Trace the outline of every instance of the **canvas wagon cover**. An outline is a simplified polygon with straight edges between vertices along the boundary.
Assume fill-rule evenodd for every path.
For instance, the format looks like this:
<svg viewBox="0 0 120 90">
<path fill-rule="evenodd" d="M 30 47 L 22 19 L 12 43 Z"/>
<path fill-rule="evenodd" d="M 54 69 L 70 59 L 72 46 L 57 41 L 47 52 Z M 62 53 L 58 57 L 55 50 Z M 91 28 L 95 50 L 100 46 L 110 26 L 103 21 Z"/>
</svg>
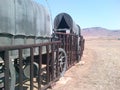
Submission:
<svg viewBox="0 0 120 90">
<path fill-rule="evenodd" d="M 57 15 L 54 20 L 54 28 L 57 29 L 66 29 L 64 28 L 68 29 L 72 29 L 73 27 L 73 20 L 71 16 L 65 13 L 61 13 Z"/>
</svg>

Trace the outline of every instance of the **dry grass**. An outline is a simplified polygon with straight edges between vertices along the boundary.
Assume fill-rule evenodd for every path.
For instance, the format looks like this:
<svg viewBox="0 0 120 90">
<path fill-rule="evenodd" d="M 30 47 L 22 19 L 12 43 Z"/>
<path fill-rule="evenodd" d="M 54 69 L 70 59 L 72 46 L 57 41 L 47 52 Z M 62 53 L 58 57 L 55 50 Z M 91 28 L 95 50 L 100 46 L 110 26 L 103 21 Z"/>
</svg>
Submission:
<svg viewBox="0 0 120 90">
<path fill-rule="evenodd" d="M 88 39 L 90 40 L 86 40 L 85 47 L 84 56 L 83 54 L 82 60 L 85 63 L 81 64 L 79 63 L 74 66 L 66 72 L 65 76 L 59 81 L 56 84 L 52 89 L 53 90 L 120 90 L 120 40 L 100 39 Z M 67 82 L 63 83 L 60 82 L 66 81 L 67 79 Z"/>
</svg>

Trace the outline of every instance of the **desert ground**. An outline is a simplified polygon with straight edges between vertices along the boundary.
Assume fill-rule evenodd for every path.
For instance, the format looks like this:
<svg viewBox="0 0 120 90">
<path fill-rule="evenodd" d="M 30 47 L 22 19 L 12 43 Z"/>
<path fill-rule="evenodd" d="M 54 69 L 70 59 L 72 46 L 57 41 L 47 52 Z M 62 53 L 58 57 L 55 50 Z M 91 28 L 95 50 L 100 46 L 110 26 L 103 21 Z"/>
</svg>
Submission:
<svg viewBox="0 0 120 90">
<path fill-rule="evenodd" d="M 85 48 L 83 56 L 80 62 L 75 65 L 71 68 L 65 73 L 64 77 L 60 78 L 60 80 L 56 82 L 54 86 L 49 90 L 120 90 L 120 40 L 108 39 L 102 39 L 98 38 L 100 39 L 86 39 L 85 44 Z"/>
</svg>

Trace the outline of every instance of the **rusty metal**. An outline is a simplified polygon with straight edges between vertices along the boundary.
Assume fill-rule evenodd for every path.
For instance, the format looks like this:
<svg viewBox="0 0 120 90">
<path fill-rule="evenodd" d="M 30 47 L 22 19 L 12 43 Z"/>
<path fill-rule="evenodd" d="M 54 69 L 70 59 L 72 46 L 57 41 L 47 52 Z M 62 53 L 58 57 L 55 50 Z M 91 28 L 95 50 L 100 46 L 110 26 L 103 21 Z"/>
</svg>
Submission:
<svg viewBox="0 0 120 90">
<path fill-rule="evenodd" d="M 4 83 L 5 90 L 9 90 L 10 89 L 9 86 L 9 82 L 8 84 L 9 80 L 9 55 L 8 51 L 4 51 L 4 55 L 5 65 L 5 85 Z"/>
<path fill-rule="evenodd" d="M 41 84 L 43 84 L 41 82 L 42 80 L 40 76 L 41 76 L 42 63 L 42 48 L 43 47 L 39 46 L 39 66 L 38 79 L 38 90 L 42 89 L 41 88 Z"/>
<path fill-rule="evenodd" d="M 54 72 L 55 74 L 54 69 L 54 54 L 53 45 L 51 45 L 51 51 L 52 49 L 51 53 L 52 51 L 51 63 L 51 80 L 50 80 L 51 82 L 54 78 Z"/>
<path fill-rule="evenodd" d="M 57 48 L 56 57 L 57 60 L 56 65 L 56 73 L 57 71 L 56 76 L 59 76 L 59 72 L 58 67 L 59 66 L 58 61 L 58 59 L 59 49 L 57 44 Z"/>
<path fill-rule="evenodd" d="M 34 50 L 37 46 L 38 47 L 39 53 L 38 63 L 39 65 L 39 69 L 38 82 L 37 80 L 38 84 L 38 87 L 36 87 L 40 90 L 44 90 L 42 89 L 49 87 L 51 82 L 52 82 L 57 79 L 56 78 L 58 79 L 59 75 L 57 75 L 57 77 L 53 78 L 54 76 L 53 77 L 54 73 L 53 75 L 54 71 L 53 72 L 54 68 L 53 70 L 54 60 L 53 62 L 54 55 L 54 51 L 57 51 L 58 53 L 58 51 L 57 47 L 58 49 L 60 45 L 60 41 L 56 41 L 54 42 L 44 43 L 42 44 L 24 45 L 8 46 L 0 47 L 0 52 L 2 52 L 4 56 L 3 61 L 4 59 L 5 67 L 5 83 L 4 90 L 10 90 L 9 83 L 10 85 L 9 80 L 10 75 L 9 72 L 9 59 L 10 61 L 9 55 L 9 51 L 16 50 L 18 50 L 18 54 L 19 66 L 19 80 L 18 82 L 19 90 L 23 90 L 23 85 L 25 81 L 23 79 L 23 51 L 24 49 L 28 49 L 29 47 L 30 51 L 30 90 L 33 90 L 34 84 L 33 85 L 34 81 L 33 83 L 34 68 L 33 70 L 34 66 L 33 68 L 34 57 L 35 59 L 34 54 Z M 46 85 L 43 86 L 45 87 L 41 87 L 42 81 L 41 83 L 42 79 L 41 76 L 42 66 L 41 68 L 42 64 L 42 47 L 45 46 L 46 46 L 47 56 L 47 66 L 46 64 L 47 70 L 47 81 Z M 52 62 L 51 66 L 52 64 L 52 73 L 49 72 L 51 71 L 49 69 L 50 65 L 49 61 L 50 59 L 50 55 L 52 55 L 51 59 L 52 58 L 51 64 Z M 51 73 L 52 75 L 51 74 L 52 77 L 50 81 L 50 79 L 50 75 Z M 52 53 L 52 54 L 50 54 L 50 48 Z M 55 50 L 54 49 L 53 47 L 56 47 Z M 50 46 L 51 44 L 51 48 Z"/>
<path fill-rule="evenodd" d="M 71 34 L 59 32 L 55 32 L 55 33 L 59 40 L 61 40 L 62 44 L 61 43 L 61 48 L 62 48 L 66 51 L 67 55 L 67 58 L 68 62 L 67 60 L 68 64 L 68 68 L 69 68 L 75 64 L 78 60 L 76 59 L 78 59 L 77 56 L 78 54 L 77 53 L 78 51 L 77 50 L 78 36 L 75 34 Z"/>
<path fill-rule="evenodd" d="M 78 62 L 77 58 L 78 54 L 77 47 L 77 42 L 79 42 L 80 42 L 81 49 L 80 54 L 82 54 L 84 49 L 84 39 L 82 38 L 78 41 L 78 36 L 77 36 L 74 34 L 70 34 L 58 32 L 55 32 L 59 40 L 59 41 L 50 42 L 46 43 L 34 44 L 24 45 L 6 46 L 0 47 L 0 52 L 2 52 L 4 56 L 3 58 L 5 66 L 5 71 L 4 69 L 5 76 L 4 89 L 6 90 L 10 90 L 9 85 L 10 87 L 9 78 L 10 77 L 9 70 L 9 63 L 10 57 L 9 52 L 15 50 L 19 51 L 18 52 L 18 58 L 17 58 L 19 62 L 19 80 L 18 82 L 19 90 L 23 90 L 24 84 L 25 82 L 29 81 L 30 85 L 29 84 L 30 90 L 34 90 L 34 87 L 35 83 L 33 79 L 34 79 L 34 71 L 35 71 L 34 66 L 34 62 L 37 62 L 39 67 L 38 71 L 38 75 L 39 76 L 35 77 L 37 79 L 36 84 L 37 82 L 37 89 L 40 90 L 44 90 L 50 86 L 53 82 L 59 79 L 60 75 L 60 67 L 58 59 L 59 53 L 59 48 L 63 48 L 66 51 L 67 55 L 67 59 L 68 65 L 67 69 L 68 69 L 74 65 L 74 64 Z M 28 60 L 30 61 L 30 80 L 24 80 L 23 73 L 23 60 L 24 62 L 23 56 L 25 48 L 30 50 L 30 55 Z M 46 76 L 44 81 L 46 82 L 43 86 L 42 80 L 43 82 L 42 73 L 42 67 L 44 60 L 43 61 L 44 56 L 42 54 L 42 47 L 45 47 L 46 53 L 46 63 L 45 68 Z M 36 50 L 37 47 L 38 54 L 37 56 L 38 58 L 36 59 L 34 51 Z M 56 63 L 55 62 L 54 58 L 56 58 Z M 56 57 L 55 57 L 54 53 L 56 53 Z"/>
<path fill-rule="evenodd" d="M 33 90 L 33 74 L 34 70 L 33 67 L 34 57 L 33 53 L 34 55 L 33 47 L 31 47 L 30 50 L 30 90 Z"/>
<path fill-rule="evenodd" d="M 23 71 L 22 66 L 23 68 L 22 57 L 22 49 L 19 49 L 19 78 L 20 76 L 19 81 L 19 90 L 23 90 L 23 74 L 22 76 Z"/>
<path fill-rule="evenodd" d="M 50 74 L 49 69 L 49 58 L 50 60 L 49 55 L 49 49 L 48 45 L 46 45 L 47 57 L 47 82 L 48 84 L 50 80 L 48 79 L 50 79 L 49 74 Z"/>
</svg>

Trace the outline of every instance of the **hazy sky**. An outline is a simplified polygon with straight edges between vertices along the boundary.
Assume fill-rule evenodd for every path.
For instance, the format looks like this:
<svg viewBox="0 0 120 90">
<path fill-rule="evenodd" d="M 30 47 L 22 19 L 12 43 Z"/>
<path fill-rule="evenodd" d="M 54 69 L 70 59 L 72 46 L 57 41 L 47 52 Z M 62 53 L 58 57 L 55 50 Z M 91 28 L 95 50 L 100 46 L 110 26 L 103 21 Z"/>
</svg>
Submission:
<svg viewBox="0 0 120 90">
<path fill-rule="evenodd" d="M 53 21 L 55 16 L 60 13 L 62 12 L 66 12 L 66 13 L 70 14 L 74 21 L 82 27 L 80 28 L 93 27 L 103 27 L 109 29 L 120 29 L 120 0 L 47 0 L 47 3 L 46 0 L 36 0 L 38 1 L 42 4 L 48 8 L 49 8 L 49 10 L 52 16 L 52 21 Z"/>
</svg>

